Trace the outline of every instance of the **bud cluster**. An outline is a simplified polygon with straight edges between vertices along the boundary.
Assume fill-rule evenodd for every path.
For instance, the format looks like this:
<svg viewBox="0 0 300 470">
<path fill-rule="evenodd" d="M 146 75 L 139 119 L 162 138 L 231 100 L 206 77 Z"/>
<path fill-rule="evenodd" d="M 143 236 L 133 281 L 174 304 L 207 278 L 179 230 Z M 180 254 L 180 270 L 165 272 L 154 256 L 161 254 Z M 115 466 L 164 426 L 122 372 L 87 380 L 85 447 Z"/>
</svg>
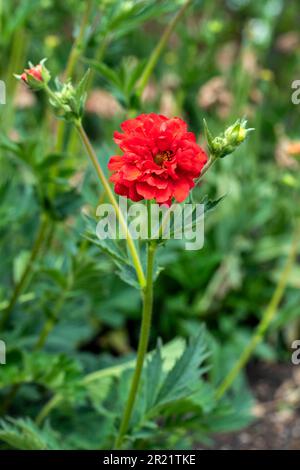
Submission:
<svg viewBox="0 0 300 470">
<path fill-rule="evenodd" d="M 238 119 L 235 123 L 227 128 L 223 133 L 214 138 L 209 130 L 205 120 L 204 121 L 204 128 L 210 154 L 215 158 L 222 158 L 234 152 L 240 144 L 244 142 L 249 132 L 253 131 L 253 128 L 246 128 L 247 121 L 243 119 Z"/>
<path fill-rule="evenodd" d="M 57 79 L 55 80 L 56 90 L 52 90 L 48 85 L 51 78 L 50 72 L 48 70 L 45 66 L 46 59 L 44 59 L 36 66 L 29 62 L 30 69 L 25 69 L 21 75 L 15 75 L 17 79 L 21 80 L 34 90 L 40 90 L 44 89 L 48 95 L 50 104 L 54 107 L 58 115 L 68 121 L 77 121 L 81 119 L 83 113 L 86 96 L 86 88 L 89 71 L 84 75 L 78 86 L 74 87 L 70 81 L 62 83 Z"/>
</svg>

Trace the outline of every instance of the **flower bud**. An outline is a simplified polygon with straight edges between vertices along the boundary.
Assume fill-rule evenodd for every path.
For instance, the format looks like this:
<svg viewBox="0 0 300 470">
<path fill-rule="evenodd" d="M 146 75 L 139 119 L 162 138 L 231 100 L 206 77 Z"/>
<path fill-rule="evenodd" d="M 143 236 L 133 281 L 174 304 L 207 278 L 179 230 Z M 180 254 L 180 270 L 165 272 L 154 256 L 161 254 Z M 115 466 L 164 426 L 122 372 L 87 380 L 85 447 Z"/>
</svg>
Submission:
<svg viewBox="0 0 300 470">
<path fill-rule="evenodd" d="M 59 91 L 55 91 L 54 93 L 55 99 L 50 98 L 50 101 L 53 106 L 61 110 L 64 114 L 71 113 L 73 108 L 74 108 L 75 90 L 71 82 L 68 82 L 63 85 Z"/>
<path fill-rule="evenodd" d="M 60 83 L 59 80 L 56 80 L 56 84 L 57 90 L 49 93 L 48 89 L 50 103 L 57 111 L 58 115 L 66 120 L 71 121 L 77 121 L 81 119 L 83 112 L 85 102 L 86 98 L 86 89 L 89 71 L 88 70 L 78 85 L 74 87 L 70 80 L 65 83 Z"/>
<path fill-rule="evenodd" d="M 227 128 L 224 133 L 214 138 L 211 134 L 205 121 L 204 122 L 204 127 L 210 153 L 216 158 L 222 158 L 234 152 L 240 144 L 244 142 L 249 132 L 253 131 L 253 128 L 246 128 L 247 121 L 238 119 L 235 123 Z"/>
<path fill-rule="evenodd" d="M 31 88 L 36 90 L 41 89 L 49 82 L 51 77 L 50 73 L 44 64 L 47 59 L 43 59 L 40 63 L 35 66 L 29 61 L 29 68 L 24 70 L 24 72 L 20 75 L 15 75 L 16 78 L 23 81 L 25 83 Z"/>
</svg>

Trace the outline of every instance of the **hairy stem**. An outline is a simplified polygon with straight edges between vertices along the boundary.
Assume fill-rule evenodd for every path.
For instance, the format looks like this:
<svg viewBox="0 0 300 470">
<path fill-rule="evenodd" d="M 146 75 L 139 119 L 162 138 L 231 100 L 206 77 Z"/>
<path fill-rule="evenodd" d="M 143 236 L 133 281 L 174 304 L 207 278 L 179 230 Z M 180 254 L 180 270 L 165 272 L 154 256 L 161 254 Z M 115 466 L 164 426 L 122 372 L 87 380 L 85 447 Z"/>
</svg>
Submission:
<svg viewBox="0 0 300 470">
<path fill-rule="evenodd" d="M 91 161 L 103 186 L 105 192 L 109 200 L 113 206 L 115 210 L 116 214 L 126 238 L 127 245 L 132 258 L 133 264 L 135 268 L 138 280 L 141 288 L 145 288 L 146 281 L 145 277 L 139 256 L 133 240 L 129 231 L 125 220 L 115 197 L 104 173 L 98 161 L 96 154 L 84 129 L 81 124 L 82 123 L 77 123 L 76 126 L 84 146 Z"/>
<path fill-rule="evenodd" d="M 196 181 L 195 184 L 197 185 L 210 168 L 211 168 L 216 161 L 217 159 L 216 157 L 212 155 L 208 160 L 204 167 L 203 168 L 199 177 Z"/>
<path fill-rule="evenodd" d="M 78 137 L 76 130 L 72 128 L 71 131 L 68 141 L 67 145 L 67 149 L 66 151 L 68 155 L 72 155 L 76 153 L 78 145 L 79 140 Z M 97 62 L 101 62 L 106 50 L 108 43 L 106 36 L 104 36 L 101 43 L 97 49 L 94 58 Z M 86 92 L 87 94 L 90 90 L 94 81 L 95 74 L 95 70 L 91 69 L 88 79 L 86 88 Z"/>
<path fill-rule="evenodd" d="M 49 415 L 53 408 L 55 408 L 57 404 L 61 401 L 62 398 L 61 395 L 57 394 L 58 395 L 54 395 L 46 404 L 42 409 L 36 418 L 35 422 L 36 422 L 37 425 L 43 424 L 42 423 L 47 416 Z"/>
<path fill-rule="evenodd" d="M 136 399 L 144 362 L 145 356 L 147 352 L 149 340 L 151 324 L 153 301 L 153 275 L 155 252 L 155 247 L 151 242 L 148 246 L 147 265 L 147 274 L 146 285 L 143 291 L 143 305 L 142 322 L 137 355 L 137 360 L 128 398 L 126 406 L 123 415 L 118 435 L 116 439 L 114 449 L 120 449 L 122 445 L 124 437 L 128 429 L 129 424 L 133 409 Z"/>
<path fill-rule="evenodd" d="M 288 257 L 283 270 L 279 279 L 273 295 L 268 305 L 264 311 L 261 319 L 251 340 L 246 347 L 238 360 L 218 388 L 216 394 L 217 399 L 220 399 L 232 385 L 239 373 L 245 366 L 259 343 L 262 341 L 267 330 L 273 320 L 283 296 L 288 283 L 290 274 L 296 260 L 300 241 L 300 222 L 296 228 Z"/>
</svg>

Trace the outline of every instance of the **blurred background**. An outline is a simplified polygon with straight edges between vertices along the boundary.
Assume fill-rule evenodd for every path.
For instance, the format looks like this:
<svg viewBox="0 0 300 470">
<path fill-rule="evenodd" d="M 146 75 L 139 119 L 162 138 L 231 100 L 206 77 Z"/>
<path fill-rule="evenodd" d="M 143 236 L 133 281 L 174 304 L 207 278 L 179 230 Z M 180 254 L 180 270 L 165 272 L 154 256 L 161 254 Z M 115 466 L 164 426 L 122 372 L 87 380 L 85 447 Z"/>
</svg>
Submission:
<svg viewBox="0 0 300 470">
<path fill-rule="evenodd" d="M 9 321 L 1 330 L 0 337 L 7 345 L 7 364 L 0 368 L 0 390 L 3 413 L 19 418 L 33 417 L 54 393 L 63 393 L 71 399 L 53 414 L 51 422 L 56 429 L 74 432 L 72 446 L 89 446 L 75 433 L 89 421 L 91 435 L 97 426 L 91 410 L 82 405 L 74 417 L 74 401 L 80 401 L 72 381 L 76 375 L 119 364 L 133 356 L 137 344 L 140 322 L 140 294 L 116 276 L 110 259 L 84 237 L 86 222 L 84 214 L 92 214 L 103 194 L 77 136 L 68 125 L 61 127 L 53 117 L 43 93 L 35 93 L 14 78 L 13 73 L 21 73 L 29 60 L 35 64 L 45 57 L 53 77 L 71 77 L 76 83 L 89 65 L 91 73 L 84 123 L 104 167 L 116 150 L 111 135 L 131 113 L 154 112 L 184 118 L 204 147 L 203 117 L 215 136 L 238 118 L 245 117 L 255 130 L 234 155 L 218 161 L 197 190 L 198 197 L 224 198 L 205 219 L 205 246 L 200 252 L 185 251 L 174 242 L 162 249 L 159 259 L 164 268 L 155 287 L 155 302 L 151 348 L 155 347 L 157 336 L 166 344 L 178 337 L 186 338 L 204 322 L 209 332 L 209 344 L 213 351 L 213 375 L 223 377 L 248 343 L 275 289 L 290 247 L 300 203 L 300 104 L 292 104 L 292 82 L 300 78 L 300 10 L 297 0 L 255 0 L 194 1 L 179 21 L 157 63 L 139 102 L 133 91 L 136 82 L 165 29 L 182 5 L 181 1 L 127 1 L 107 0 L 91 2 L 68 0 L 0 1 L 1 50 L 0 79 L 6 83 L 6 105 L 0 105 L 0 235 L 0 314 L 11 310 Z M 203 418 L 191 445 L 212 448 L 255 449 L 300 448 L 300 367 L 291 363 L 292 342 L 300 338 L 300 270 L 298 257 L 295 262 L 275 318 L 263 341 L 257 348 L 241 380 L 245 391 L 231 419 Z M 182 447 L 190 430 L 181 430 Z M 242 414 L 241 407 L 247 408 L 247 418 Z"/>
</svg>

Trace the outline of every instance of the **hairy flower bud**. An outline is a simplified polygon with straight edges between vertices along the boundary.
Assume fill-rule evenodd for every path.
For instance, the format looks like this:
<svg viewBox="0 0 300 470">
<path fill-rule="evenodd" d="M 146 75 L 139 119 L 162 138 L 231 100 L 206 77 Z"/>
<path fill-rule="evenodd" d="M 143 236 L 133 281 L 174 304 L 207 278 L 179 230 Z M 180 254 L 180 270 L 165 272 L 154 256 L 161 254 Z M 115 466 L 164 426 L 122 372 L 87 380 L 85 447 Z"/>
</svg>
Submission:
<svg viewBox="0 0 300 470">
<path fill-rule="evenodd" d="M 49 82 L 51 77 L 50 73 L 44 64 L 47 61 L 44 58 L 40 63 L 34 66 L 30 61 L 29 64 L 29 68 L 24 70 L 24 72 L 20 75 L 15 75 L 16 78 L 23 81 L 25 83 L 31 88 L 36 90 L 41 89 Z"/>
<path fill-rule="evenodd" d="M 75 94 L 75 90 L 71 82 L 68 82 L 62 86 L 60 90 L 53 93 L 53 97 L 50 97 L 50 103 L 56 108 L 60 109 L 65 114 L 73 113 L 72 112 L 74 106 Z"/>
<path fill-rule="evenodd" d="M 253 128 L 246 128 L 247 121 L 238 119 L 235 123 L 227 128 L 224 133 L 216 137 L 213 137 L 208 128 L 205 120 L 204 123 L 204 127 L 210 153 L 215 158 L 222 158 L 234 152 L 240 144 L 244 142 L 249 132 L 253 131 Z"/>
<path fill-rule="evenodd" d="M 87 72 L 79 83 L 75 88 L 70 80 L 65 83 L 60 83 L 59 80 L 56 80 L 56 91 L 52 91 L 48 90 L 50 104 L 57 110 L 58 115 L 66 120 L 71 121 L 77 121 L 81 119 L 83 113 L 86 96 L 86 87 L 88 78 L 89 70 Z"/>
</svg>

